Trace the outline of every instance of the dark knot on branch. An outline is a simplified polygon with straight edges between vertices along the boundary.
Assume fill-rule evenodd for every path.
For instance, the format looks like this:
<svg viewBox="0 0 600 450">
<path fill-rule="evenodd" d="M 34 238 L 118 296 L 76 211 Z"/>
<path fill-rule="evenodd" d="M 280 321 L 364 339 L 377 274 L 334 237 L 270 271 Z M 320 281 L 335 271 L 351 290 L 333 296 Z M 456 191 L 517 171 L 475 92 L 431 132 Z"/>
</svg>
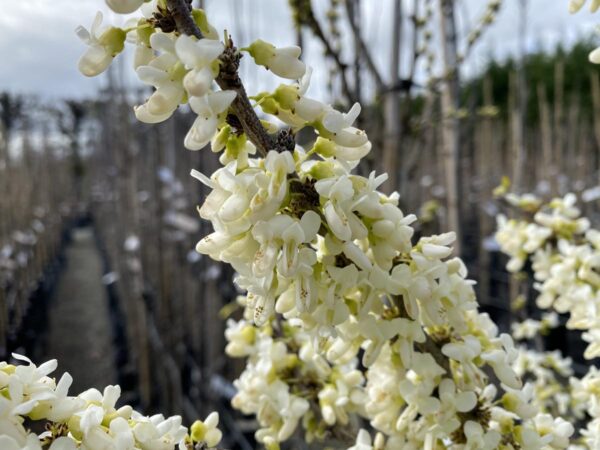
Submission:
<svg viewBox="0 0 600 450">
<path fill-rule="evenodd" d="M 289 129 L 283 129 L 278 132 L 276 139 L 276 150 L 279 152 L 284 151 L 288 151 L 293 152 L 295 148 L 295 137 L 293 132 Z"/>
<path fill-rule="evenodd" d="M 241 86 L 241 81 L 239 77 L 238 72 L 240 61 L 243 55 L 240 53 L 229 39 L 229 44 L 219 58 L 221 63 L 220 65 L 219 78 L 228 84 L 229 88 L 233 88 Z"/>
</svg>

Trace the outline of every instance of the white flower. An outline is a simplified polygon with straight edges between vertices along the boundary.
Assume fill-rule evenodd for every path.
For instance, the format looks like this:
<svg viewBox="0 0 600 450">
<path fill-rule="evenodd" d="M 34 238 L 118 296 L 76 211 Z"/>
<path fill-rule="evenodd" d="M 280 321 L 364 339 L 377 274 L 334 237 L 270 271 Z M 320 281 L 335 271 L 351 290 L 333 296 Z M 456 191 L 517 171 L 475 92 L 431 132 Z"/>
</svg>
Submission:
<svg viewBox="0 0 600 450">
<path fill-rule="evenodd" d="M 150 38 L 151 48 L 160 54 L 152 59 L 148 65 L 142 65 L 137 68 L 136 72 L 141 81 L 156 88 L 145 104 L 134 108 L 137 119 L 146 123 L 158 123 L 164 121 L 170 117 L 183 99 L 185 94 L 181 80 L 181 74 L 177 75 L 179 61 L 175 53 L 175 45 L 173 39 L 164 33 L 153 33 Z"/>
<path fill-rule="evenodd" d="M 98 75 L 106 70 L 115 56 L 123 50 L 126 34 L 122 29 L 114 27 L 101 29 L 103 14 L 98 11 L 89 32 L 86 28 L 80 26 L 76 29 L 76 33 L 81 40 L 89 46 L 87 50 L 80 59 L 78 66 L 81 73 L 90 77 Z"/>
<path fill-rule="evenodd" d="M 350 209 L 354 192 L 350 179 L 346 176 L 341 176 L 343 177 L 320 180 L 315 184 L 315 188 L 320 195 L 328 199 L 324 206 L 324 214 L 331 229 L 335 236 L 342 241 L 349 241 L 352 237 L 353 224 L 360 228 L 360 221 Z"/>
<path fill-rule="evenodd" d="M 129 14 L 134 12 L 141 7 L 145 0 L 106 0 L 107 5 L 115 12 L 121 14 Z"/>
<path fill-rule="evenodd" d="M 488 362 L 502 383 L 513 389 L 521 389 L 522 384 L 512 368 L 511 365 L 518 355 L 512 340 L 508 334 L 502 334 L 496 341 L 501 344 L 503 348 L 502 350 L 498 348 L 484 352 L 481 356 L 482 359 Z"/>
<path fill-rule="evenodd" d="M 190 428 L 192 440 L 196 442 L 204 442 L 210 448 L 217 446 L 221 440 L 222 436 L 222 432 L 217 428 L 219 421 L 219 416 L 217 412 L 211 412 L 204 421 L 197 420 Z"/>
<path fill-rule="evenodd" d="M 219 91 L 217 92 L 211 92 L 201 97 L 192 97 L 189 101 L 192 110 L 198 115 L 186 136 L 184 142 L 185 147 L 191 150 L 199 150 L 208 144 L 211 140 L 217 129 L 219 122 L 218 115 L 227 110 L 237 95 L 234 91 Z"/>
<path fill-rule="evenodd" d="M 344 147 L 360 147 L 364 145 L 368 142 L 368 137 L 364 131 L 354 128 L 352 125 L 360 113 L 361 108 L 359 103 L 355 103 L 347 113 L 342 113 L 331 108 L 325 113 L 322 119 L 322 123 L 324 128 L 327 132 L 325 137 L 331 139 L 337 144 Z"/>
<path fill-rule="evenodd" d="M 551 448 L 560 449 L 565 448 L 570 445 L 569 438 L 574 432 L 574 427 L 572 425 L 561 418 L 554 418 L 549 414 L 539 414 L 534 419 L 535 428 L 541 437 L 545 437 L 552 436 L 548 443 Z"/>
<path fill-rule="evenodd" d="M 198 40 L 187 35 L 180 35 L 175 44 L 176 53 L 180 59 L 190 71 L 183 77 L 183 85 L 190 96 L 199 97 L 208 93 L 214 79 L 211 65 L 219 56 L 224 51 L 224 46 L 221 42 L 210 39 L 202 39 Z"/>
<path fill-rule="evenodd" d="M 164 415 L 158 414 L 150 417 L 146 417 L 136 413 L 131 417 L 135 423 L 133 426 L 133 433 L 136 440 L 141 448 L 164 450 L 173 448 L 182 441 L 187 433 L 187 429 L 181 425 L 181 416 L 173 416 L 165 419 Z"/>
<path fill-rule="evenodd" d="M 383 436 L 381 433 L 378 433 L 373 441 L 368 431 L 364 429 L 360 429 L 357 435 L 356 441 L 354 446 L 348 448 L 348 450 L 383 450 L 385 444 Z"/>
<path fill-rule="evenodd" d="M 483 427 L 477 422 L 469 420 L 464 425 L 463 429 L 467 442 L 465 449 L 471 450 L 486 449 L 493 449 L 497 448 L 501 440 L 501 434 L 494 430 L 484 431 Z"/>
<path fill-rule="evenodd" d="M 299 60 L 301 49 L 296 46 L 277 48 L 271 44 L 259 39 L 250 45 L 246 50 L 253 57 L 256 64 L 261 65 L 275 74 L 283 78 L 294 79 L 299 79 L 305 74 L 306 68 L 305 64 Z"/>
<path fill-rule="evenodd" d="M 256 339 L 256 328 L 252 325 L 243 320 L 236 322 L 230 318 L 227 322 L 227 328 L 225 332 L 225 336 L 228 342 L 225 350 L 228 355 L 232 357 L 239 357 L 248 356 L 253 353 L 255 348 L 254 346 Z"/>
</svg>

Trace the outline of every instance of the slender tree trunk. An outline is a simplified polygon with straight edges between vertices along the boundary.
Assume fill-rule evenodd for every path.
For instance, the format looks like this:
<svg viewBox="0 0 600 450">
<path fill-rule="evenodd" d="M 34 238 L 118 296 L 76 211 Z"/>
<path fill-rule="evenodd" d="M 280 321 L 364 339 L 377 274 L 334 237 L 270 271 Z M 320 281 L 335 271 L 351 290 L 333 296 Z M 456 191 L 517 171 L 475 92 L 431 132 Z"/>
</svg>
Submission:
<svg viewBox="0 0 600 450">
<path fill-rule="evenodd" d="M 557 169 L 563 167 L 564 143 L 564 61 L 558 61 L 555 66 L 554 77 L 554 159 Z M 552 194 L 554 195 L 561 192 L 561 187 L 558 182 L 554 182 L 553 185 Z"/>
<path fill-rule="evenodd" d="M 439 15 L 442 44 L 444 76 L 441 98 L 442 123 L 442 137 L 443 155 L 446 189 L 446 199 L 447 229 L 456 232 L 457 238 L 455 245 L 455 253 L 460 256 L 461 250 L 461 234 L 460 213 L 458 200 L 459 186 L 459 124 L 456 114 L 458 107 L 458 88 L 459 84 L 457 57 L 457 39 L 455 17 L 455 5 L 454 0 L 439 0 Z"/>
<path fill-rule="evenodd" d="M 520 40 L 519 61 L 512 85 L 513 105 L 512 114 L 511 112 L 514 163 L 513 170 L 513 185 L 516 192 L 527 188 L 523 185 L 524 181 L 523 177 L 526 169 L 525 124 L 527 101 L 527 90 L 524 67 L 526 52 L 526 16 L 527 0 L 520 0 L 521 9 L 520 14 L 520 26 L 519 35 Z"/>
<path fill-rule="evenodd" d="M 387 184 L 387 190 L 391 192 L 398 188 L 398 160 L 400 129 L 401 125 L 400 120 L 400 94 L 398 90 L 393 90 L 385 94 L 384 101 L 384 138 L 383 161 L 383 168 L 387 171 L 389 176 Z M 400 78 L 400 67 L 402 24 L 402 0 L 394 0 L 393 7 L 393 17 L 390 68 L 390 86 L 395 86 Z"/>
<path fill-rule="evenodd" d="M 496 149 L 493 133 L 493 117 L 486 116 L 482 121 L 482 125 L 476 154 L 477 164 L 477 176 L 480 180 L 479 207 L 478 206 L 479 218 L 478 277 L 479 294 L 481 303 L 485 304 L 490 302 L 490 252 L 484 247 L 485 239 L 492 233 L 493 227 L 493 222 L 488 215 L 484 204 L 489 200 L 492 186 L 491 185 L 493 178 L 492 170 L 493 166 L 491 162 Z M 492 81 L 489 76 L 484 79 L 483 93 L 484 107 L 493 107 L 492 85 Z"/>
<path fill-rule="evenodd" d="M 554 161 L 552 147 L 552 127 L 550 113 L 550 108 L 548 103 L 546 91 L 544 85 L 540 83 L 537 87 L 538 106 L 539 114 L 542 149 L 542 157 L 543 161 L 541 177 L 545 182 L 550 182 L 554 169 Z"/>
<path fill-rule="evenodd" d="M 600 156 L 600 76 L 596 73 L 590 74 L 591 80 L 592 91 L 593 107 L 593 126 L 595 142 L 595 146 L 596 154 Z M 600 167 L 600 160 L 596 160 L 591 163 L 595 163 L 597 168 Z M 598 183 L 600 184 L 600 179 L 598 179 Z M 598 173 L 600 174 L 600 170 Z"/>
</svg>

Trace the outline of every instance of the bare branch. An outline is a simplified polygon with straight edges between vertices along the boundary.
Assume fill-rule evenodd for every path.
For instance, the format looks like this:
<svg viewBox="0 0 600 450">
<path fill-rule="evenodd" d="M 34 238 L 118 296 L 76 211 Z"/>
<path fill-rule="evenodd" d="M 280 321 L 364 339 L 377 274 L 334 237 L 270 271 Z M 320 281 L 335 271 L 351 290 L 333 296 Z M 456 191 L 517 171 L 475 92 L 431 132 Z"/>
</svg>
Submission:
<svg viewBox="0 0 600 450">
<path fill-rule="evenodd" d="M 339 52 L 331 46 L 331 44 L 325 35 L 318 21 L 313 16 L 314 20 L 311 27 L 316 36 L 317 36 L 324 46 L 326 55 L 332 58 L 339 70 L 342 83 L 342 90 L 351 103 L 355 101 L 355 96 L 350 88 L 346 72 L 347 64 L 342 61 Z"/>
<path fill-rule="evenodd" d="M 301 2 L 291 0 L 290 5 L 295 9 L 298 16 L 297 23 L 299 27 L 303 25 L 307 26 L 321 42 L 324 47 L 325 55 L 329 57 L 333 60 L 339 71 L 342 84 L 342 91 L 350 103 L 357 101 L 357 96 L 354 91 L 350 88 L 346 71 L 348 65 L 342 61 L 340 52 L 333 47 L 324 32 L 319 22 L 314 14 L 310 0 Z"/>
<path fill-rule="evenodd" d="M 365 61 L 375 81 L 378 93 L 382 92 L 386 90 L 386 85 L 374 62 L 373 58 L 368 47 L 360 34 L 355 22 L 351 19 L 354 16 L 353 5 L 352 1 L 345 1 L 346 9 L 349 20 L 350 27 L 356 41 L 359 45 Z M 393 80 L 394 83 L 397 80 Z"/>
<path fill-rule="evenodd" d="M 199 39 L 203 38 L 202 33 L 194 21 L 191 15 L 190 5 L 184 0 L 168 0 L 167 3 L 170 12 L 177 25 L 178 29 L 181 33 L 194 36 Z"/>
</svg>

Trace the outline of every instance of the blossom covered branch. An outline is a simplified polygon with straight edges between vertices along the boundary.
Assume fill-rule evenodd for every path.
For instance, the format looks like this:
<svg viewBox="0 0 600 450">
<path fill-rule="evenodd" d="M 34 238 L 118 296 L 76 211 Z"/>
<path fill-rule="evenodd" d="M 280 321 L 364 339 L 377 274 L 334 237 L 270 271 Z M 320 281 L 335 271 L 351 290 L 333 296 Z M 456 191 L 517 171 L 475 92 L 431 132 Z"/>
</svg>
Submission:
<svg viewBox="0 0 600 450">
<path fill-rule="evenodd" d="M 299 47 L 277 48 L 261 39 L 238 51 L 228 36 L 223 43 L 203 12 L 183 0 L 108 0 L 117 13 L 141 10 L 143 17 L 130 21 L 125 28 L 112 27 L 102 30 L 99 15 L 90 32 L 82 28 L 77 33 L 90 46 L 79 63 L 83 73 L 91 76 L 103 72 L 128 40 L 135 45 L 134 67 L 141 81 L 155 88 L 146 102 L 134 108 L 137 119 L 151 124 L 167 120 L 179 106 L 187 104 L 197 116 L 183 143 L 194 151 L 210 144 L 223 166 L 208 176 L 194 169 L 191 174 L 212 190 L 199 210 L 201 218 L 211 222 L 215 231 L 198 242 L 197 251 L 231 265 L 236 271 L 235 283 L 245 293 L 237 300 L 244 311 L 242 320 L 228 320 L 226 353 L 246 359 L 245 369 L 235 384 L 237 391 L 232 406 L 258 419 L 257 440 L 272 450 L 298 432 L 309 442 L 356 435 L 355 449 L 566 449 L 575 427 L 561 418 L 552 416 L 534 396 L 538 391 L 530 384 L 522 385 L 518 363 L 519 352 L 508 334 L 501 334 L 487 315 L 478 312 L 472 283 L 460 258 L 450 258 L 454 233 L 425 237 L 412 243 L 414 215 L 405 215 L 398 207 L 398 194 L 386 195 L 378 190 L 388 175 L 359 176 L 352 171 L 372 148 L 366 133 L 352 126 L 361 111 L 357 103 L 347 113 L 307 96 L 311 72 L 299 59 Z M 242 52 L 249 53 L 255 64 L 292 81 L 248 97 L 237 72 Z M 304 128 L 312 129 L 318 138 L 304 149 L 294 143 L 293 134 Z M 363 418 L 377 435 L 356 428 Z M 259 120 L 255 109 L 260 109 L 268 120 Z M 209 420 L 198 431 L 215 425 Z M 115 437 L 110 428 L 104 434 Z"/>
</svg>

